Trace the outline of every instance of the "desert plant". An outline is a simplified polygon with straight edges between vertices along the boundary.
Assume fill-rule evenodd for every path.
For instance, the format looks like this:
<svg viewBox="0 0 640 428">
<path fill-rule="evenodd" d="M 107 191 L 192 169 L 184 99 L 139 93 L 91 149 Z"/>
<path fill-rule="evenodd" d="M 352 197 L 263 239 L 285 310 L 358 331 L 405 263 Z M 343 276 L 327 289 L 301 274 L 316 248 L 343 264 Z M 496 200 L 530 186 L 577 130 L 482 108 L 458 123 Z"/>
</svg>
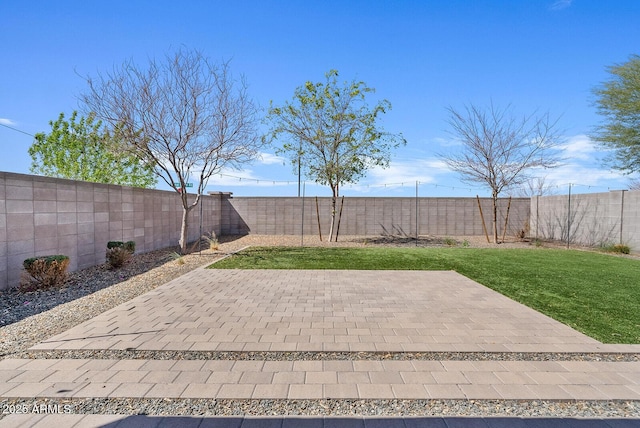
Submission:
<svg viewBox="0 0 640 428">
<path fill-rule="evenodd" d="M 209 249 L 212 250 L 217 251 L 219 248 L 219 242 L 217 238 L 212 234 L 211 236 L 205 236 L 205 241 L 207 244 Z"/>
<path fill-rule="evenodd" d="M 614 253 L 626 254 L 630 254 L 630 248 L 628 245 L 622 244 L 611 244 L 607 245 L 605 244 L 600 247 L 602 251 Z"/>
<path fill-rule="evenodd" d="M 614 251 L 619 253 L 626 254 L 630 254 L 631 249 L 630 248 L 628 245 L 622 244 L 621 244 L 614 245 Z"/>
<path fill-rule="evenodd" d="M 175 260 L 177 264 L 182 265 L 186 264 L 185 263 L 185 261 L 182 255 L 176 252 L 174 252 L 171 254 L 171 258 Z"/>
<path fill-rule="evenodd" d="M 443 243 L 448 246 L 455 246 L 457 245 L 457 241 L 454 238 L 446 237 L 443 239 Z"/>
<path fill-rule="evenodd" d="M 119 268 L 131 259 L 132 253 L 128 250 L 121 246 L 117 246 L 106 249 L 106 259 L 109 264 L 112 268 Z"/>
<path fill-rule="evenodd" d="M 24 260 L 23 265 L 26 271 L 30 276 L 30 281 L 32 288 L 41 289 L 59 286 L 63 284 L 66 278 L 69 262 L 69 258 L 64 255 L 51 255 L 31 258 Z"/>
</svg>

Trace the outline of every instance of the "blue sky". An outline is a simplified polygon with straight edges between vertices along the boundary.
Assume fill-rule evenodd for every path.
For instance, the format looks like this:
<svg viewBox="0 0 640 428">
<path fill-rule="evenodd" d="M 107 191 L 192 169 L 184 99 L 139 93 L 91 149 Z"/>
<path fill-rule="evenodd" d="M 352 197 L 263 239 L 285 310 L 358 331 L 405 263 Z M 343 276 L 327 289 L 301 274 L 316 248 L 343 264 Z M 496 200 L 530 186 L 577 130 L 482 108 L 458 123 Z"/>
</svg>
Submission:
<svg viewBox="0 0 640 428">
<path fill-rule="evenodd" d="M 360 79 L 376 89 L 375 97 L 388 99 L 394 108 L 381 120 L 386 131 L 403 133 L 409 144 L 394 152 L 389 170 L 373 170 L 356 185 L 343 187 L 343 194 L 358 196 L 413 196 L 417 180 L 421 196 L 487 196 L 488 190 L 459 180 L 456 174 L 446 170 L 436 154 L 457 148 L 448 129 L 446 107 L 461 108 L 466 104 L 512 106 L 517 113 L 528 114 L 536 110 L 561 118 L 559 124 L 566 139 L 562 154 L 568 159 L 562 168 L 543 173 L 563 194 L 570 183 L 576 184 L 574 192 L 589 192 L 625 188 L 628 178 L 610 171 L 600 160 L 604 154 L 587 136 L 601 119 L 593 106 L 592 88 L 608 78 L 606 66 L 627 61 L 629 55 L 640 53 L 640 2 L 636 0 L 545 0 L 301 1 L 114 1 L 4 2 L 0 9 L 0 45 L 3 51 L 0 72 L 0 125 L 0 140 L 4 155 L 0 157 L 0 171 L 28 173 L 31 160 L 27 152 L 34 138 L 6 126 L 31 134 L 50 131 L 49 121 L 78 108 L 77 96 L 87 88 L 80 75 L 95 75 L 131 58 L 140 65 L 179 46 L 200 50 L 215 61 L 230 60 L 233 73 L 246 76 L 251 94 L 262 107 L 291 100 L 296 87 L 308 80 L 321 81 L 328 69 L 338 69 L 342 80 Z M 262 159 L 238 171 L 226 171 L 210 180 L 208 190 L 232 191 L 236 195 L 296 195 L 298 181 L 290 166 L 271 149 L 266 149 Z M 308 182 L 307 195 L 329 195 L 328 189 Z"/>
</svg>

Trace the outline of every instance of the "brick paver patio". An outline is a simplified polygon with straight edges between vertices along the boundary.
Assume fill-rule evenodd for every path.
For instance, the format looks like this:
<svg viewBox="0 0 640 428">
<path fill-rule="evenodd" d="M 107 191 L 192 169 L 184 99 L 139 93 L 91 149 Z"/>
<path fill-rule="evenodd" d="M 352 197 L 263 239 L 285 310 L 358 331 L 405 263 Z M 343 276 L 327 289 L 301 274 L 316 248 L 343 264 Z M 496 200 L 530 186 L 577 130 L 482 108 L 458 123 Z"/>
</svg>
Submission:
<svg viewBox="0 0 640 428">
<path fill-rule="evenodd" d="M 451 352 L 640 353 L 640 345 L 605 345 L 454 272 L 392 271 L 216 270 L 198 269 L 33 347 L 34 350 L 122 350 L 284 352 Z M 409 399 L 618 400 L 640 400 L 640 362 L 568 361 L 539 361 L 419 360 L 358 359 L 313 361 L 300 358 L 294 361 L 244 360 L 34 359 L 7 359 L 0 361 L 0 397 L 95 397 L 259 399 Z M 21 419 L 15 414 L 3 422 Z"/>
<path fill-rule="evenodd" d="M 487 352 L 584 352 L 604 349 L 597 341 L 472 281 L 454 272 L 393 271 L 279 270 L 229 270 L 199 269 L 46 341 L 33 349 L 114 349 L 224 351 L 383 351 L 416 352 L 440 351 Z"/>
</svg>

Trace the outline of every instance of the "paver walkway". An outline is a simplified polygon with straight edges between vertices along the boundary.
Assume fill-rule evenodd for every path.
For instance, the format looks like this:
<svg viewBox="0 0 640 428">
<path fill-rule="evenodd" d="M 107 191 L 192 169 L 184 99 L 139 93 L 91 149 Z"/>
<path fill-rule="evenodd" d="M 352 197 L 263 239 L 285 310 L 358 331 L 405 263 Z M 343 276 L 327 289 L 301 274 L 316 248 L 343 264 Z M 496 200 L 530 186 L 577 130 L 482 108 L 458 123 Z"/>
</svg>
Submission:
<svg viewBox="0 0 640 428">
<path fill-rule="evenodd" d="M 344 352 L 585 353 L 640 353 L 640 345 L 605 345 L 453 272 L 393 271 L 214 270 L 198 269 L 31 348 L 35 350 L 98 350 L 210 352 L 298 352 L 291 361 L 212 359 L 86 359 L 74 358 L 26 360 L 7 359 L 0 361 L 0 397 L 146 398 L 289 399 L 412 399 L 615 400 L 640 400 L 640 362 L 570 361 L 520 361 L 515 357 L 496 361 L 466 360 L 382 359 L 330 359 L 316 362 L 304 357 L 306 352 Z"/>
</svg>

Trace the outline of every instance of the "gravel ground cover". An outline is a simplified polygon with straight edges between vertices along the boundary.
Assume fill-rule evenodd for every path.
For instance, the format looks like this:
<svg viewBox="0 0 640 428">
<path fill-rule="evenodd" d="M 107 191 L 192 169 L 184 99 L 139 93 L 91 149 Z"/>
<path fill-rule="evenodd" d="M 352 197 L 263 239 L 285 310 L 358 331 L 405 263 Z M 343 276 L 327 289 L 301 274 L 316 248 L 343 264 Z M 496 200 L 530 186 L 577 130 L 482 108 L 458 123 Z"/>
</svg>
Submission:
<svg viewBox="0 0 640 428">
<path fill-rule="evenodd" d="M 190 415 L 213 416 L 230 416 L 234 415 L 261 416 L 277 415 L 282 416 L 428 416 L 451 417 L 503 417 L 536 418 L 543 417 L 566 418 L 627 418 L 640 416 L 640 403 L 632 401 L 580 401 L 534 400 L 523 401 L 509 400 L 372 400 L 328 399 L 308 400 L 261 399 L 257 400 L 199 399 L 162 399 L 100 398 L 70 399 L 43 399 L 38 401 L 38 405 L 57 405 L 61 408 L 69 405 L 74 414 L 108 414 L 131 415 L 172 416 Z M 33 400 L 18 400 L 0 400 L 0 405 L 33 407 Z"/>
<path fill-rule="evenodd" d="M 167 351 L 125 350 L 110 349 L 106 350 L 38 350 L 33 352 L 25 351 L 14 353 L 10 358 L 45 359 L 102 359 L 111 360 L 116 359 L 139 360 L 207 360 L 280 361 L 357 361 L 366 360 L 389 361 L 411 361 L 415 360 L 430 361 L 581 361 L 608 362 L 635 362 L 640 361 L 640 354 L 632 353 L 560 353 L 538 352 L 406 352 L 339 352 L 265 351 L 261 352 L 255 351 Z"/>
<path fill-rule="evenodd" d="M 225 353 L 141 351 L 71 351 L 27 352 L 28 348 L 192 270 L 248 246 L 295 246 L 303 244 L 307 246 L 446 246 L 497 247 L 487 243 L 483 237 L 424 237 L 418 241 L 405 237 L 344 237 L 337 243 L 322 242 L 316 237 L 250 235 L 242 237 L 221 237 L 218 250 L 209 249 L 176 259 L 172 257 L 175 247 L 136 255 L 130 263 L 116 271 L 102 265 L 72 273 L 62 289 L 23 293 L 13 290 L 0 292 L 0 358 L 133 358 L 156 359 L 310 359 L 471 359 L 480 361 L 498 359 L 546 360 L 637 361 L 638 355 L 594 354 L 550 354 L 422 353 L 418 354 L 394 353 L 271 353 Z M 590 401 L 586 402 L 543 400 L 524 401 L 502 400 L 220 400 L 186 399 L 94 398 L 90 399 L 47 399 L 47 404 L 72 404 L 75 413 L 91 414 L 205 415 L 362 415 L 408 416 L 412 415 L 463 416 L 571 417 L 598 418 L 640 418 L 640 403 L 632 401 Z M 526 242 L 501 243 L 500 248 L 536 248 Z M 32 404 L 28 399 L 3 399 L 1 405 Z"/>
</svg>

